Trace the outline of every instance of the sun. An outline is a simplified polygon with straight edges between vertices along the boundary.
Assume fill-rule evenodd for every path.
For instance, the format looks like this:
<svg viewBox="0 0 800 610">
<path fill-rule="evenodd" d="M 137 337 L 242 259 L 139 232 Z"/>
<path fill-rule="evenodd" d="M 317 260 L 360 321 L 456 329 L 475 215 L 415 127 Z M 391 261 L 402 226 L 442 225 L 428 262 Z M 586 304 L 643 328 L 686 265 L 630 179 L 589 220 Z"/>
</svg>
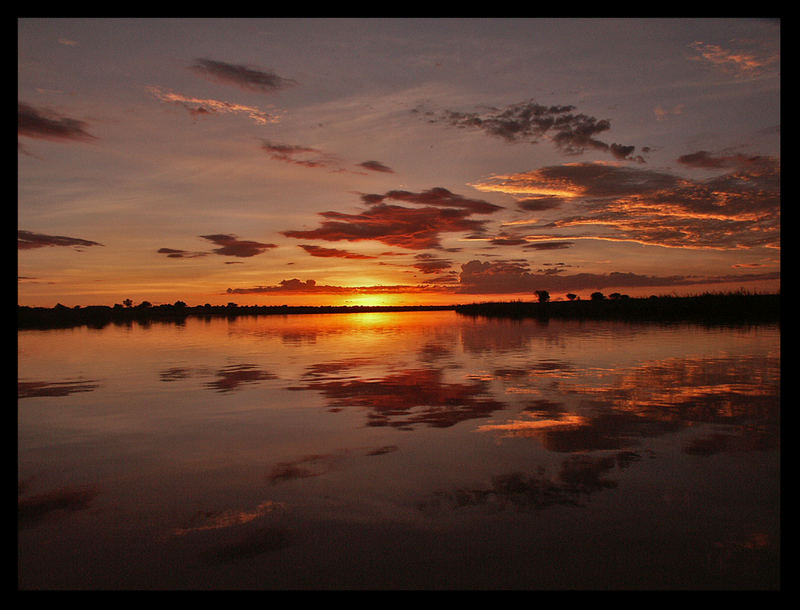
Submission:
<svg viewBox="0 0 800 610">
<path fill-rule="evenodd" d="M 367 294 L 362 294 L 360 295 L 354 295 L 347 298 L 345 304 L 351 306 L 387 306 L 395 304 L 395 299 L 393 299 L 391 295 Z"/>
</svg>

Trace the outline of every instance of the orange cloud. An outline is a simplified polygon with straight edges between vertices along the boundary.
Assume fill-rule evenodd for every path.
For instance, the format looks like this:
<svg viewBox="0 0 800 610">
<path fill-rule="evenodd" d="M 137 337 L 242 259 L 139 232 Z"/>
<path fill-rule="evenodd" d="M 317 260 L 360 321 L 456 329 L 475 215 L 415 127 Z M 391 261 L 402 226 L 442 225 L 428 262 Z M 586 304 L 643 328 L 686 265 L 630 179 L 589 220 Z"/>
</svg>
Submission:
<svg viewBox="0 0 800 610">
<path fill-rule="evenodd" d="M 309 230 L 283 231 L 284 236 L 305 239 L 320 239 L 330 241 L 351 241 L 374 240 L 388 245 L 412 249 L 440 248 L 440 234 L 450 232 L 483 233 L 485 221 L 479 221 L 468 218 L 474 213 L 487 214 L 503 208 L 485 201 L 462 197 L 440 187 L 419 193 L 404 191 L 390 191 L 384 194 L 369 194 L 361 196 L 363 200 L 371 206 L 359 214 L 348 214 L 332 211 L 319 213 L 325 220 L 318 229 Z M 388 199 L 426 205 L 420 208 L 410 208 L 383 202 Z"/>
</svg>

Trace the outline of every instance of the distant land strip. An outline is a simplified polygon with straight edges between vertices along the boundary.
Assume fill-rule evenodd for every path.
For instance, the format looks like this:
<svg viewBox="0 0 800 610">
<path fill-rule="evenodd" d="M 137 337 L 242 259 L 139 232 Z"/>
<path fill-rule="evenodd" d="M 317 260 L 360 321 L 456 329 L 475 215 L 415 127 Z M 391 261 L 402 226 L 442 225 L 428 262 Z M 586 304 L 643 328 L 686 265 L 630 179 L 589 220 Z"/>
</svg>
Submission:
<svg viewBox="0 0 800 610">
<path fill-rule="evenodd" d="M 136 306 L 89 306 L 67 307 L 59 304 L 52 308 L 18 306 L 18 329 L 39 329 L 87 326 L 100 328 L 109 324 L 147 323 L 152 321 L 181 322 L 188 317 L 224 317 L 311 314 L 383 312 L 438 311 L 450 310 L 465 316 L 501 318 L 519 318 L 638 321 L 683 321 L 707 324 L 756 323 L 778 323 L 780 319 L 780 294 L 755 294 L 739 292 L 690 296 L 656 296 L 633 298 L 622 295 L 607 297 L 597 293 L 589 300 L 555 301 L 519 301 L 489 302 L 455 305 L 383 306 L 248 306 L 231 303 L 224 306 L 216 305 L 188 306 L 180 300 L 174 304 L 152 305 L 146 301 Z"/>
<path fill-rule="evenodd" d="M 471 316 L 512 318 L 556 318 L 586 320 L 611 320 L 637 322 L 670 322 L 693 322 L 705 324 L 760 323 L 778 323 L 780 319 L 780 295 L 739 293 L 707 294 L 692 296 L 656 296 L 633 298 L 621 295 L 616 298 L 608 298 L 596 292 L 591 300 L 544 302 L 492 302 L 456 306 L 455 310 L 460 314 Z"/>
</svg>

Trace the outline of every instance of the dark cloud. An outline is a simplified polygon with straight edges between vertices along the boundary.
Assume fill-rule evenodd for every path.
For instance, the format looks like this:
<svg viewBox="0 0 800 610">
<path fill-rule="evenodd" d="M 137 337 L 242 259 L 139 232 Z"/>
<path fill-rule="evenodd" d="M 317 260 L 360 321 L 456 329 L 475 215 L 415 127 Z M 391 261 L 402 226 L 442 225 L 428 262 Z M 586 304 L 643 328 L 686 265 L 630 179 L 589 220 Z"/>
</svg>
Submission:
<svg viewBox="0 0 800 610">
<path fill-rule="evenodd" d="M 430 121 L 436 123 L 444 123 L 461 128 L 477 129 L 510 142 L 524 142 L 537 143 L 546 137 L 565 153 L 572 155 L 582 154 L 587 149 L 597 150 L 609 153 L 618 159 L 644 161 L 641 156 L 633 156 L 636 147 L 613 143 L 609 144 L 598 139 L 597 136 L 610 129 L 610 122 L 606 119 L 599 119 L 580 113 L 574 113 L 575 107 L 570 105 L 559 105 L 545 106 L 530 100 L 524 102 L 513 104 L 501 109 L 491 107 L 483 112 L 463 112 L 446 110 L 439 115 L 426 113 Z"/>
<path fill-rule="evenodd" d="M 440 272 L 450 268 L 452 262 L 448 260 L 436 257 L 428 253 L 423 253 L 415 255 L 417 262 L 412 265 L 415 268 L 425 274 L 431 274 Z"/>
<path fill-rule="evenodd" d="M 378 161 L 370 160 L 357 164 L 359 166 L 372 171 L 387 173 L 394 173 L 394 171 L 389 167 Z"/>
<path fill-rule="evenodd" d="M 18 135 L 33 138 L 61 141 L 67 140 L 76 141 L 89 141 L 97 139 L 86 131 L 87 123 L 79 120 L 59 115 L 49 111 L 35 108 L 23 102 L 18 102 Z"/>
<path fill-rule="evenodd" d="M 229 63 L 207 59 L 197 59 L 194 64 L 190 66 L 191 70 L 205 77 L 216 81 L 234 85 L 247 90 L 263 92 L 271 92 L 293 86 L 297 84 L 294 80 L 281 77 L 274 73 L 257 69 L 243 65 Z"/>
<path fill-rule="evenodd" d="M 182 250 L 169 248 L 163 247 L 165 248 L 160 248 L 157 252 L 161 254 L 165 254 L 171 258 L 192 258 L 205 256 L 209 253 L 205 252 L 193 252 Z"/>
<path fill-rule="evenodd" d="M 565 241 L 549 241 L 547 242 L 533 242 L 527 243 L 524 247 L 525 249 L 540 250 L 551 250 L 571 248 L 575 242 Z"/>
<path fill-rule="evenodd" d="M 103 246 L 100 243 L 83 239 L 71 237 L 49 235 L 22 230 L 18 230 L 18 248 L 20 250 L 54 246 L 62 246 L 78 248 L 92 246 Z"/>
<path fill-rule="evenodd" d="M 515 294 L 524 293 L 531 294 L 538 290 L 557 292 L 581 290 L 598 290 L 610 287 L 621 288 L 630 287 L 671 286 L 690 285 L 700 283 L 718 283 L 734 281 L 747 281 L 778 278 L 780 273 L 768 273 L 745 275 L 733 275 L 704 278 L 678 275 L 668 276 L 651 276 L 622 272 L 613 272 L 606 274 L 583 273 L 567 275 L 561 273 L 561 268 L 532 272 L 527 262 L 517 261 L 504 261 L 482 262 L 478 260 L 472 260 L 462 266 L 458 292 L 470 294 Z"/>
<path fill-rule="evenodd" d="M 312 256 L 326 258 L 330 257 L 352 259 L 373 259 L 378 258 L 375 256 L 366 255 L 333 248 L 326 248 L 314 245 L 303 245 L 305 244 L 299 246 Z"/>
<path fill-rule="evenodd" d="M 479 221 L 468 218 L 473 213 L 487 214 L 502 208 L 481 200 L 464 198 L 443 188 L 435 188 L 419 193 L 404 191 L 391 191 L 383 195 L 371 194 L 361 196 L 364 202 L 371 204 L 369 208 L 358 214 L 348 214 L 331 211 L 319 213 L 325 219 L 319 228 L 310 230 L 284 231 L 284 236 L 305 239 L 320 239 L 330 241 L 350 241 L 375 240 L 391 246 L 420 250 L 440 247 L 440 234 L 450 232 L 467 232 L 480 235 L 484 230 L 485 221 Z M 420 208 L 411 208 L 384 203 L 385 198 L 426 205 Z"/>
<path fill-rule="evenodd" d="M 505 235 L 501 235 L 501 236 L 491 239 L 488 243 L 494 246 L 509 246 L 522 245 L 528 243 L 526 239 L 519 237 L 514 237 Z"/>
<path fill-rule="evenodd" d="M 517 206 L 522 209 L 528 211 L 543 211 L 558 208 L 566 201 L 563 198 L 550 196 L 544 196 L 542 197 L 533 197 L 520 200 L 516 202 Z"/>
<path fill-rule="evenodd" d="M 317 149 L 300 145 L 280 144 L 271 142 L 263 139 L 261 147 L 268 155 L 272 159 L 311 168 L 326 167 L 332 166 L 335 162 L 333 157 Z"/>
<path fill-rule="evenodd" d="M 773 164 L 773 160 L 768 157 L 757 155 L 746 155 L 742 154 L 720 155 L 715 156 L 707 151 L 703 150 L 688 154 L 682 156 L 677 159 L 680 164 L 693 168 L 712 169 L 737 169 L 747 171 L 756 171 L 760 168 L 767 168 Z"/>
<path fill-rule="evenodd" d="M 362 200 L 371 204 L 380 203 L 387 199 L 411 203 L 436 206 L 462 208 L 475 213 L 488 214 L 503 209 L 502 207 L 479 199 L 471 199 L 451 192 L 447 189 L 442 187 L 436 187 L 417 193 L 401 190 L 391 190 L 382 195 L 376 194 L 367 194 L 362 196 Z"/>
<path fill-rule="evenodd" d="M 281 280 L 278 285 L 240 288 L 228 288 L 226 292 L 230 294 L 270 294 L 274 293 L 303 294 L 315 293 L 320 294 L 401 294 L 419 292 L 435 292 L 439 289 L 435 286 L 392 285 L 358 286 L 342 286 L 318 284 L 312 279 L 304 281 L 294 278 L 287 280 Z"/>
<path fill-rule="evenodd" d="M 262 243 L 254 241 L 239 240 L 237 236 L 233 235 L 219 234 L 199 236 L 221 246 L 213 250 L 214 253 L 225 256 L 246 257 L 251 257 L 260 254 L 266 250 L 277 247 L 277 244 L 266 243 Z"/>
</svg>

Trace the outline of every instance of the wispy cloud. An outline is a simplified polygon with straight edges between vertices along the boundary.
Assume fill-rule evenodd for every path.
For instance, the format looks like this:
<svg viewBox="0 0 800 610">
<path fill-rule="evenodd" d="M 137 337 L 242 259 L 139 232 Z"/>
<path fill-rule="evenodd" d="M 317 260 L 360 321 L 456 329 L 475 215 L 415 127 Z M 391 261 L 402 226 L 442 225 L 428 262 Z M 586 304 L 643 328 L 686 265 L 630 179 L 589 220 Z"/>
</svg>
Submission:
<svg viewBox="0 0 800 610">
<path fill-rule="evenodd" d="M 83 121 L 61 115 L 53 111 L 34 107 L 24 102 L 18 102 L 18 135 L 33 138 L 60 141 L 78 141 L 85 142 L 97 139 L 87 131 L 88 124 Z"/>
<path fill-rule="evenodd" d="M 525 236 L 530 240 L 604 239 L 611 241 L 625 241 L 676 248 L 707 249 L 733 249 L 763 246 L 778 248 L 780 241 L 780 168 L 777 160 L 771 157 L 735 155 L 715 156 L 702 151 L 681 157 L 679 161 L 687 167 L 730 170 L 706 180 L 692 180 L 668 172 L 598 163 L 581 163 L 542 167 L 534 171 L 496 177 L 473 186 L 481 190 L 562 198 L 569 206 L 570 214 L 537 226 L 539 234 Z"/>
<path fill-rule="evenodd" d="M 701 41 L 695 41 L 689 45 L 695 54 L 690 59 L 703 62 L 727 73 L 739 77 L 753 76 L 776 63 L 780 57 L 776 54 L 763 56 L 739 49 L 725 48 L 720 45 L 708 43 Z"/>
<path fill-rule="evenodd" d="M 24 250 L 55 246 L 68 247 L 72 247 L 80 251 L 81 247 L 98 246 L 104 245 L 97 242 L 74 237 L 50 235 L 23 230 L 18 230 L 18 250 Z"/>
<path fill-rule="evenodd" d="M 365 173 L 359 170 L 348 169 L 345 164 L 334 154 L 310 146 L 295 144 L 276 143 L 262 138 L 260 147 L 271 159 L 295 165 L 311 168 L 325 168 L 334 172 L 347 172 L 365 175 Z M 368 170 L 372 172 L 389 173 L 395 173 L 392 169 L 380 162 L 373 160 L 355 164 L 354 167 Z"/>
<path fill-rule="evenodd" d="M 249 287 L 230 288 L 226 289 L 226 294 L 272 294 L 276 293 L 289 294 L 321 294 L 344 295 L 371 294 L 409 294 L 427 292 L 439 292 L 440 290 L 437 286 L 425 285 L 382 285 L 360 286 L 347 286 L 323 284 L 319 284 L 313 279 L 303 281 L 297 278 L 283 280 L 275 285 L 264 285 Z"/>
<path fill-rule="evenodd" d="M 150 86 L 146 89 L 160 101 L 181 106 L 194 116 L 208 115 L 218 113 L 242 113 L 258 124 L 263 125 L 280 122 L 277 114 L 267 112 L 256 107 L 220 100 L 205 98 L 188 97 L 181 94 L 165 90 L 156 86 Z"/>
<path fill-rule="evenodd" d="M 413 267 L 425 274 L 430 274 L 439 273 L 450 268 L 452 264 L 452 261 L 437 257 L 429 253 L 421 253 L 414 256 L 417 262 L 413 263 Z"/>
<path fill-rule="evenodd" d="M 261 149 L 272 159 L 296 165 L 312 168 L 325 167 L 323 168 L 337 167 L 338 165 L 335 157 L 316 148 L 300 145 L 275 143 L 267 140 L 262 140 Z"/>
<path fill-rule="evenodd" d="M 542 270 L 532 270 L 526 261 L 485 261 L 473 260 L 463 265 L 459 279 L 458 292 L 470 294 L 532 294 L 537 290 L 547 290 L 553 292 L 561 292 L 583 290 L 597 290 L 610 287 L 625 288 L 660 286 L 680 286 L 701 283 L 719 283 L 731 281 L 748 281 L 779 278 L 779 272 L 767 272 L 759 274 L 703 277 L 680 275 L 663 276 L 647 275 L 625 272 L 613 272 L 606 274 L 587 273 L 567 274 L 561 273 L 561 268 Z"/>
<path fill-rule="evenodd" d="M 334 248 L 327 248 L 315 245 L 301 244 L 299 247 L 306 251 L 310 255 L 315 257 L 328 258 L 362 259 L 376 259 L 377 257 Z"/>
<path fill-rule="evenodd" d="M 208 79 L 227 84 L 231 84 L 246 90 L 271 93 L 278 90 L 297 85 L 295 80 L 282 77 L 272 72 L 245 65 L 228 63 L 209 59 L 202 58 L 195 60 L 189 69 Z"/>
<path fill-rule="evenodd" d="M 177 249 L 163 247 L 158 250 L 158 253 L 167 255 L 167 257 L 172 258 L 195 258 L 205 256 L 209 254 L 208 252 L 195 252 Z"/>
</svg>

